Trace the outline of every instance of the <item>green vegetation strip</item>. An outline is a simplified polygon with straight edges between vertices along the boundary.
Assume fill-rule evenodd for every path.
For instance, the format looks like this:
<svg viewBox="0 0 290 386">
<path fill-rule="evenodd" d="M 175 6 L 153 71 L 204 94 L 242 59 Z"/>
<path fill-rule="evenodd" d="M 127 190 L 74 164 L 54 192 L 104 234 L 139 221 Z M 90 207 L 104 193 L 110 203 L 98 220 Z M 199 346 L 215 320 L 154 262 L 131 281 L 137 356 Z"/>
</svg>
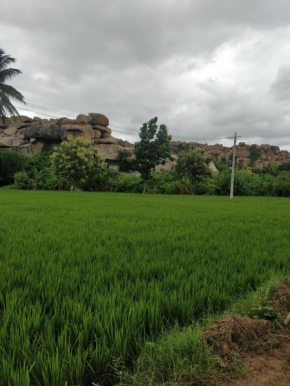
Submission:
<svg viewBox="0 0 290 386">
<path fill-rule="evenodd" d="M 273 276 L 289 271 L 290 211 L 290 200 L 282 198 L 236 198 L 232 203 L 226 197 L 155 196 L 132 195 L 128 194 L 2 191 L 0 198 L 0 385 L 37 385 L 41 386 L 111 384 L 116 384 L 115 360 L 120 360 L 130 367 L 141 351 L 146 339 L 154 340 L 163 330 L 177 322 L 183 327 L 207 313 L 224 311 L 238 297 L 260 286 Z"/>
</svg>

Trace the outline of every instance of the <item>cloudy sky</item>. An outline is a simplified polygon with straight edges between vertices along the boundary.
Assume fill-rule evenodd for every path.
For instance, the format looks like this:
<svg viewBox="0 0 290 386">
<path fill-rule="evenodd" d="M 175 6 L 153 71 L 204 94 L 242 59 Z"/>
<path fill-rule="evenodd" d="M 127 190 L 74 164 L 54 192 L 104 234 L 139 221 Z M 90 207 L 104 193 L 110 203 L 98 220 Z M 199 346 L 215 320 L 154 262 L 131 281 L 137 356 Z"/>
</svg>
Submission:
<svg viewBox="0 0 290 386">
<path fill-rule="evenodd" d="M 40 113 L 58 117 L 71 114 L 99 112 L 109 116 L 114 136 L 135 141 L 138 137 L 127 133 L 138 133 L 141 124 L 154 116 L 159 116 L 159 122 L 167 124 L 174 139 L 230 144 L 225 138 L 233 135 L 236 130 L 247 143 L 269 143 L 290 150 L 290 0 L 81 0 L 0 0 L 1 10 L 0 35 L 0 47 L 17 59 L 16 67 L 24 72 L 11 83 L 23 93 L 28 103 L 37 105 L 43 108 L 28 106 L 21 113 L 46 117 Z M 58 111 L 44 110 L 44 107 Z"/>
</svg>

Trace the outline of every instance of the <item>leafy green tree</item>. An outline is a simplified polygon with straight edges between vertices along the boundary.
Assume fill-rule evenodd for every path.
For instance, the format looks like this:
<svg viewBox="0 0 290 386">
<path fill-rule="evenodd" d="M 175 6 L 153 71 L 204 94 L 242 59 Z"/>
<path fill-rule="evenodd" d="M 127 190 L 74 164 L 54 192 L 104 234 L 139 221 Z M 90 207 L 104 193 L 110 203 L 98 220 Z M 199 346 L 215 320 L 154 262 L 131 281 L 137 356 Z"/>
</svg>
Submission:
<svg viewBox="0 0 290 386">
<path fill-rule="evenodd" d="M 199 183 L 207 176 L 211 174 L 210 170 L 207 165 L 204 157 L 201 152 L 194 150 L 189 151 L 183 151 L 179 153 L 179 157 L 177 161 L 176 171 L 178 175 L 181 180 L 188 179 L 190 183 L 190 194 L 194 194 L 197 188 Z"/>
<path fill-rule="evenodd" d="M 158 127 L 157 123 L 159 118 L 155 117 L 148 122 L 143 124 L 139 135 L 140 141 L 136 143 L 134 151 L 136 161 L 136 169 L 140 172 L 142 179 L 144 183 L 143 193 L 147 192 L 146 191 L 147 183 L 150 178 L 152 172 L 156 166 L 161 164 L 164 165 L 167 158 L 171 158 L 171 153 L 170 142 L 172 137 L 168 133 L 167 127 L 163 124 Z"/>
<path fill-rule="evenodd" d="M 186 142 L 183 142 L 179 144 L 178 145 L 175 150 L 176 150 L 177 155 L 178 154 L 182 151 L 188 151 L 192 150 L 192 146 L 190 146 L 190 144 Z"/>
<path fill-rule="evenodd" d="M 119 151 L 116 161 L 120 163 L 120 172 L 124 172 L 126 173 L 137 170 L 136 169 L 136 163 L 134 158 L 132 158 L 132 153 L 126 150 L 122 150 L 120 151 Z"/>
<path fill-rule="evenodd" d="M 254 145 L 253 144 L 250 148 L 250 166 L 253 167 L 254 167 L 257 160 L 261 158 L 261 148 L 258 148 Z"/>
<path fill-rule="evenodd" d="M 101 183 L 105 169 L 105 164 L 98 155 L 97 151 L 91 142 L 86 141 L 80 138 L 75 139 L 71 136 L 69 136 L 67 141 L 61 143 L 59 147 L 55 149 L 51 156 L 52 164 L 56 175 L 60 177 L 63 187 L 67 189 L 75 190 L 79 188 L 86 190 L 96 190 Z"/>
<path fill-rule="evenodd" d="M 6 81 L 21 73 L 20 69 L 8 68 L 10 64 L 15 62 L 15 59 L 8 55 L 0 48 L 0 116 L 4 121 L 7 114 L 14 115 L 19 115 L 17 110 L 12 103 L 10 99 L 25 103 L 23 95 L 12 86 L 6 84 Z"/>
</svg>

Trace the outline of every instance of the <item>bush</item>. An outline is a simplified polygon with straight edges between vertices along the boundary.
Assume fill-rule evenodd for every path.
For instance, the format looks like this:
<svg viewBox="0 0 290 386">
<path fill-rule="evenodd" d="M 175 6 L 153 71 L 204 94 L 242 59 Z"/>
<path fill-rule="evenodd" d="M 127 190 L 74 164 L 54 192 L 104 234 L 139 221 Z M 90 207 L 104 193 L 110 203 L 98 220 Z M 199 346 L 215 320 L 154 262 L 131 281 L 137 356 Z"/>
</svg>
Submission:
<svg viewBox="0 0 290 386">
<path fill-rule="evenodd" d="M 225 170 L 218 175 L 217 180 L 217 194 L 220 195 L 228 195 L 230 194 L 230 190 L 231 174 L 230 170 Z"/>
<path fill-rule="evenodd" d="M 52 166 L 54 170 L 54 174 L 59 177 L 63 187 L 66 189 L 73 189 L 80 188 L 86 190 L 99 190 L 105 170 L 105 165 L 102 159 L 98 155 L 97 149 L 93 146 L 92 142 L 79 138 L 74 139 L 71 135 L 66 141 L 62 142 L 58 148 L 55 148 L 51 156 Z"/>
<path fill-rule="evenodd" d="M 23 190 L 29 190 L 33 188 L 33 182 L 25 171 L 23 171 L 15 173 L 14 180 L 14 182 L 16 189 Z"/>
<path fill-rule="evenodd" d="M 261 175 L 257 177 L 259 178 L 258 183 L 256 187 L 257 191 L 257 194 L 255 195 L 264 196 L 272 196 L 273 194 L 273 185 L 275 180 L 274 176 L 267 174 L 261 174 Z"/>
<path fill-rule="evenodd" d="M 240 171 L 236 171 L 235 177 L 234 194 L 240 196 L 250 196 L 257 195 L 258 188 L 257 190 L 257 188 L 259 184 L 259 177 L 246 170 L 238 170 Z"/>
<path fill-rule="evenodd" d="M 286 163 L 281 163 L 283 164 L 279 165 L 278 170 L 279 172 L 286 171 L 290 171 L 290 162 L 284 162 Z"/>
<path fill-rule="evenodd" d="M 122 174 L 118 174 L 120 175 L 117 175 L 113 182 L 113 191 L 116 192 L 141 193 L 143 190 L 143 183 L 140 176 L 138 175 Z"/>
<path fill-rule="evenodd" d="M 148 185 L 147 190 L 148 193 L 157 194 L 181 194 L 181 186 L 178 180 L 177 179 L 176 173 L 163 171 L 159 172 L 153 172 L 151 173 L 151 177 L 148 181 Z"/>
<path fill-rule="evenodd" d="M 51 168 L 53 167 L 47 167 L 42 170 L 34 170 L 33 175 L 33 184 L 35 189 L 42 190 L 57 190 L 61 188 L 62 183 L 59 177 L 55 174 L 53 169 Z"/>
<path fill-rule="evenodd" d="M 25 170 L 29 175 L 33 176 L 34 172 L 36 171 L 40 171 L 51 166 L 51 162 L 50 155 L 52 154 L 53 148 L 53 147 L 48 145 L 44 145 L 42 149 L 41 153 L 26 158 L 25 166 Z"/>
<path fill-rule="evenodd" d="M 7 185 L 12 183 L 14 179 L 14 175 L 15 173 L 23 170 L 24 169 L 25 161 L 25 157 L 13 151 L 0 151 L 0 185 Z"/>
<path fill-rule="evenodd" d="M 273 194 L 277 196 L 290 197 L 290 172 L 284 171 L 283 170 L 275 179 L 273 185 Z"/>
<path fill-rule="evenodd" d="M 202 179 L 197 188 L 197 194 L 200 195 L 215 195 L 217 192 L 217 182 L 218 176 L 214 174 L 212 174 L 206 178 Z"/>
</svg>

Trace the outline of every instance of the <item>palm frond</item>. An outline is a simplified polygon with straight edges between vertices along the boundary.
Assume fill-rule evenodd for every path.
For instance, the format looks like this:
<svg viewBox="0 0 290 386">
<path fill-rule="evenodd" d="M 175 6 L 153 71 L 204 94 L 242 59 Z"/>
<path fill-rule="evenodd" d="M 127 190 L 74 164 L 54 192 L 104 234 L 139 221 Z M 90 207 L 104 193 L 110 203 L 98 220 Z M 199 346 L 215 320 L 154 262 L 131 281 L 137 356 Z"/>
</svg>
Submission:
<svg viewBox="0 0 290 386">
<path fill-rule="evenodd" d="M 0 92 L 4 93 L 6 95 L 10 98 L 12 98 L 18 101 L 25 103 L 24 98 L 24 96 L 13 87 L 9 85 L 4 84 L 0 84 Z"/>
<path fill-rule="evenodd" d="M 0 48 L 0 117 L 5 118 L 9 114 L 14 116 L 19 114 L 17 110 L 13 105 L 10 98 L 21 102 L 25 103 L 23 95 L 19 92 L 13 87 L 4 83 L 9 79 L 17 75 L 21 74 L 20 70 L 12 68 L 7 68 L 10 64 L 15 62 L 15 59 L 9 55 L 5 54 L 4 50 Z"/>
<path fill-rule="evenodd" d="M 13 77 L 22 73 L 19 69 L 10 68 L 8 69 L 0 70 L 0 84 L 3 83 L 5 83 L 5 81 L 12 78 Z"/>
<path fill-rule="evenodd" d="M 6 114 L 8 113 L 14 116 L 19 114 L 17 110 L 13 105 L 10 100 L 9 97 L 0 91 L 0 109 L 2 116 L 2 118 L 8 115 Z"/>
<path fill-rule="evenodd" d="M 2 70 L 8 67 L 11 63 L 15 63 L 16 60 L 9 55 L 5 54 L 5 53 L 1 48 L 0 51 L 0 69 Z"/>
</svg>

